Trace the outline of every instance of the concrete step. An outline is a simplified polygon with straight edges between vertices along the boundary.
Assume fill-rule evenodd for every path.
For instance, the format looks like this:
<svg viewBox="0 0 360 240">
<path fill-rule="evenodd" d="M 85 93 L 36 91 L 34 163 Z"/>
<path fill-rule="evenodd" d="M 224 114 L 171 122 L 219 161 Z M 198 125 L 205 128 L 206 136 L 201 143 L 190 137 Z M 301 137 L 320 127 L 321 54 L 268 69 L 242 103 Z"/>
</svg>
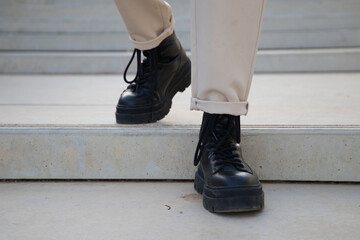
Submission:
<svg viewBox="0 0 360 240">
<path fill-rule="evenodd" d="M 195 168 L 192 163 L 202 112 L 189 112 L 190 89 L 174 98 L 172 110 L 166 118 L 154 124 L 142 125 L 116 125 L 114 115 L 115 107 L 119 94 L 126 87 L 120 75 L 0 75 L 0 179 L 193 179 Z M 242 118 L 242 147 L 245 158 L 263 180 L 310 181 L 360 181 L 360 110 L 360 73 L 334 74 L 255 74 L 249 98 L 250 110 L 248 116 Z"/>
<path fill-rule="evenodd" d="M 127 65 L 131 57 L 132 52 L 70 52 L 60 52 L 56 51 L 48 52 L 36 52 L 31 51 L 27 52 L 19 51 L 4 51 L 0 53 L 0 73 L 7 74 L 19 73 L 24 74 L 36 74 L 40 73 L 51 74 L 55 73 L 60 74 L 79 73 L 83 74 L 90 73 L 122 73 Z M 360 71 L 360 65 L 358 64 L 360 57 L 360 48 L 336 48 L 332 49 L 326 48 L 321 49 L 297 49 L 259 50 L 254 71 L 258 73 L 285 72 L 335 72 Z M 136 64 L 133 64 L 129 72 L 133 73 L 136 69 Z"/>
<path fill-rule="evenodd" d="M 83 239 L 92 240 L 105 239 L 109 240 L 128 239 L 141 239 L 158 240 L 179 239 L 196 240 L 201 239 L 216 240 L 220 239 L 267 240 L 309 239 L 324 240 L 357 239 L 359 231 L 360 211 L 360 185 L 320 184 L 278 184 L 264 183 L 265 201 L 265 208 L 262 212 L 234 214 L 212 214 L 203 209 L 200 195 L 194 192 L 192 182 L 26 182 L 12 183 L 2 182 L 0 186 L 1 197 L 0 202 L 0 238 L 10 240 L 26 239 L 31 240 L 37 240 L 41 239 L 56 240 L 62 239 L 73 240 Z"/>
</svg>

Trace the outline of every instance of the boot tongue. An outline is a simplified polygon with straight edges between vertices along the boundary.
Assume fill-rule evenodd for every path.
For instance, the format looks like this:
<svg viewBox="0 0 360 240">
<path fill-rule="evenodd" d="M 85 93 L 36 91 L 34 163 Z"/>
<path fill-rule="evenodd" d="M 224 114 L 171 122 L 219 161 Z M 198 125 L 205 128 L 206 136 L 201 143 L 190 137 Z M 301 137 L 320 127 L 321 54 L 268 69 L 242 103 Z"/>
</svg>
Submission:
<svg viewBox="0 0 360 240">
<path fill-rule="evenodd" d="M 215 139 L 217 141 L 223 137 L 226 133 L 227 132 L 229 127 L 232 128 L 233 128 L 234 125 L 233 120 L 230 115 L 219 115 L 216 121 L 213 131 L 213 136 Z M 232 136 L 234 135 L 232 134 L 231 134 Z"/>
<path fill-rule="evenodd" d="M 217 152 L 219 159 L 222 159 L 223 164 L 216 170 L 220 169 L 224 171 L 233 171 L 235 166 L 238 170 L 243 168 L 243 166 L 238 159 L 239 158 L 236 153 L 235 156 L 233 152 L 235 148 L 236 130 L 236 125 L 235 116 L 229 115 L 219 115 L 216 120 L 216 122 L 212 133 L 212 137 L 216 144 L 221 142 L 221 146 L 219 147 Z"/>
<path fill-rule="evenodd" d="M 220 127 L 225 127 L 226 129 L 228 122 L 229 122 L 231 117 L 230 115 L 223 114 L 218 116 L 216 125 Z"/>
</svg>

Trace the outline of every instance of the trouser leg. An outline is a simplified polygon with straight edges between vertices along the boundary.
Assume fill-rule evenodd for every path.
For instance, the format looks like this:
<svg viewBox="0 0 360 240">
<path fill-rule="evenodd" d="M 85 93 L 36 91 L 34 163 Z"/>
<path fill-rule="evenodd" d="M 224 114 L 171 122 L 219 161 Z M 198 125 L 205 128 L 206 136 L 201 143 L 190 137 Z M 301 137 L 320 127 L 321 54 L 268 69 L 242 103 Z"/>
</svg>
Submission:
<svg viewBox="0 0 360 240">
<path fill-rule="evenodd" d="M 172 10 L 169 4 L 162 0 L 114 0 L 124 21 L 134 47 L 141 50 L 148 50 L 157 47 L 162 41 L 173 33 L 174 29 L 174 19 L 172 14 Z"/>
<path fill-rule="evenodd" d="M 191 109 L 196 110 L 201 110 L 209 113 L 239 115 L 246 115 L 248 110 L 248 104 L 247 100 L 252 78 L 260 30 L 262 19 L 265 0 L 191 0 L 192 8 L 192 30 L 191 44 L 192 62 L 192 90 Z"/>
</svg>

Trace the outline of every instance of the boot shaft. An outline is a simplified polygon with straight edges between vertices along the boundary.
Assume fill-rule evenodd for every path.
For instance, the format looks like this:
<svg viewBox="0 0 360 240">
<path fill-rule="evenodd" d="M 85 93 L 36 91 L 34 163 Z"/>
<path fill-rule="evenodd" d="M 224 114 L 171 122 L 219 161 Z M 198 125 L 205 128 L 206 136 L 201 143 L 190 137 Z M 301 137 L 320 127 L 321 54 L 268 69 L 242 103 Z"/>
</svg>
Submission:
<svg viewBox="0 0 360 240">
<path fill-rule="evenodd" d="M 174 33 L 162 41 L 160 45 L 154 49 L 148 50 L 143 51 L 143 55 L 148 58 L 150 57 L 150 54 L 157 54 L 157 58 L 159 63 L 165 63 L 163 64 L 169 63 L 175 59 L 175 58 L 181 56 L 185 58 L 186 54 L 180 42 L 177 37 L 175 31 Z M 150 50 L 155 50 L 153 51 Z"/>
<path fill-rule="evenodd" d="M 240 133 L 241 129 L 240 122 L 240 117 L 227 114 L 212 114 L 204 112 L 200 132 L 200 136 L 203 131 L 208 131 L 207 136 L 207 141 L 217 141 L 229 131 L 229 136 L 231 140 L 235 142 L 240 143 Z"/>
</svg>

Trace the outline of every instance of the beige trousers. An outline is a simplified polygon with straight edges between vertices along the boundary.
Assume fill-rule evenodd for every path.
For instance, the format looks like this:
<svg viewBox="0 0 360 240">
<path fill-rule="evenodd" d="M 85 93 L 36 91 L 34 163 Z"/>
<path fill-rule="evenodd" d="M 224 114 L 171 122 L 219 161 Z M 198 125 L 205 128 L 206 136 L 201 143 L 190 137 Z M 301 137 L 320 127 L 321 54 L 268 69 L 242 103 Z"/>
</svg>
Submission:
<svg viewBox="0 0 360 240">
<path fill-rule="evenodd" d="M 248 96 L 254 69 L 254 66 L 263 14 L 265 0 L 191 0 L 191 47 L 192 69 L 192 88 L 191 109 L 204 111 L 210 113 L 238 115 L 246 115 L 248 110 Z M 157 46 L 167 37 L 173 33 L 175 23 L 170 5 L 162 0 L 114 0 L 125 23 L 134 47 L 143 50 L 151 49 Z"/>
</svg>

